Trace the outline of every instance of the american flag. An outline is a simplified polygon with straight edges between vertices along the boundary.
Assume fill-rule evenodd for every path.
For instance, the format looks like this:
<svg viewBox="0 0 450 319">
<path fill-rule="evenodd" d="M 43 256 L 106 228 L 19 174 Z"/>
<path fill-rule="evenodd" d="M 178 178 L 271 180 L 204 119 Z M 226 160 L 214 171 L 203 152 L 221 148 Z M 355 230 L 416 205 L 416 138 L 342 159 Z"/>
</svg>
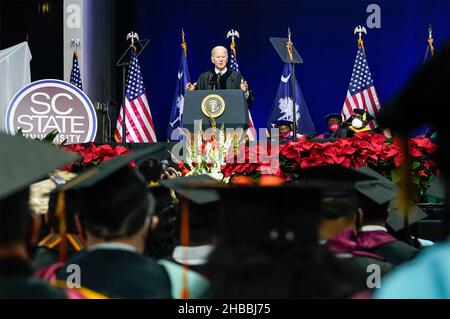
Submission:
<svg viewBox="0 0 450 319">
<path fill-rule="evenodd" d="M 380 109 L 380 105 L 374 84 L 367 62 L 365 53 L 362 45 L 359 45 L 348 90 L 344 104 L 341 113 L 346 121 L 353 113 L 353 109 L 363 109 L 375 117 Z M 375 128 L 378 124 L 374 120 L 369 123 L 371 130 Z"/>
<path fill-rule="evenodd" d="M 237 61 L 236 54 L 235 44 L 233 41 L 230 46 L 231 50 L 230 63 L 230 69 L 234 71 L 239 72 L 239 66 Z M 250 112 L 250 110 L 248 114 L 249 116 L 249 129 L 253 128 L 254 130 L 254 125 L 252 117 Z M 256 138 L 253 133 L 252 130 L 248 130 L 247 133 L 249 139 L 251 140 L 255 140 Z"/>
<path fill-rule="evenodd" d="M 116 124 L 115 137 L 118 142 L 122 142 L 123 108 L 125 108 L 126 118 L 125 116 L 126 130 L 126 142 L 134 143 L 157 142 L 154 124 L 152 118 L 149 105 L 147 98 L 143 80 L 139 64 L 134 50 L 131 50 L 131 58 L 132 62 L 128 69 L 126 83 L 126 91 L 123 104 Z"/>
<path fill-rule="evenodd" d="M 81 78 L 79 65 L 78 60 L 78 56 L 76 52 L 74 52 L 73 55 L 73 62 L 72 66 L 70 79 L 70 83 L 82 90 L 82 83 Z"/>
</svg>

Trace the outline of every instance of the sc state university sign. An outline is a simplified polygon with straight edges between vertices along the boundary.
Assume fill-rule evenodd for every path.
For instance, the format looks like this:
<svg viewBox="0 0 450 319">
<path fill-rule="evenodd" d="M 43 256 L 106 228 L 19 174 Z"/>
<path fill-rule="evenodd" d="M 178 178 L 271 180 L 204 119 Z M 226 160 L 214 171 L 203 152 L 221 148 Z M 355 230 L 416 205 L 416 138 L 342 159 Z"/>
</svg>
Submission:
<svg viewBox="0 0 450 319">
<path fill-rule="evenodd" d="M 47 79 L 34 82 L 21 89 L 13 98 L 8 108 L 6 115 L 6 129 L 9 134 L 14 135 L 21 128 L 25 136 L 32 138 L 41 138 L 52 131 L 56 129 L 59 133 L 54 142 L 60 143 L 67 139 L 67 144 L 82 143 L 94 141 L 97 129 L 97 119 L 95 110 L 92 103 L 83 91 L 69 83 L 63 81 L 52 79 Z"/>
</svg>

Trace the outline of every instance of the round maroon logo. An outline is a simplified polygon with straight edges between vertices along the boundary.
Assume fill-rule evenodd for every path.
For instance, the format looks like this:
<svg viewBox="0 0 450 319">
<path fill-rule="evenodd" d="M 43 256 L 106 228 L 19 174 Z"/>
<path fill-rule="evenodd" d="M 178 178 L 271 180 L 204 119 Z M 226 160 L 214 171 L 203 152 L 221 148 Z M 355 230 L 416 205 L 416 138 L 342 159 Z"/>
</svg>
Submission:
<svg viewBox="0 0 450 319">
<path fill-rule="evenodd" d="M 53 142 L 57 143 L 62 143 L 65 139 L 67 144 L 73 144 L 91 142 L 95 139 L 97 128 L 97 119 L 95 110 L 93 105 L 85 93 L 72 84 L 63 81 L 51 79 L 35 81 L 22 89 L 13 98 L 8 108 L 6 115 L 6 129 L 9 134 L 14 135 L 20 128 L 24 135 L 31 138 L 41 138 L 55 130 L 59 133 Z"/>
</svg>

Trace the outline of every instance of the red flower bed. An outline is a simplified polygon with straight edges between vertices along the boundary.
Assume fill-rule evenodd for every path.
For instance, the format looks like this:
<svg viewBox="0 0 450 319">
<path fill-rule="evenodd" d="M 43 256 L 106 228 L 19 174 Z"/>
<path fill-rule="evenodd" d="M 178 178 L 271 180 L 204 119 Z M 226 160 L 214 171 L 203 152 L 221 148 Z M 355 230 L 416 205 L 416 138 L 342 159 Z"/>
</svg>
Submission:
<svg viewBox="0 0 450 319">
<path fill-rule="evenodd" d="M 381 134 L 361 133 L 351 138 L 338 139 L 334 142 L 327 142 L 323 143 L 309 140 L 305 136 L 296 142 L 290 142 L 279 147 L 279 169 L 275 174 L 288 181 L 297 179 L 296 170 L 303 168 L 332 164 L 341 165 L 348 168 L 357 168 L 367 165 L 397 183 L 399 177 L 398 168 L 404 160 L 398 140 L 388 138 Z M 420 189 L 427 189 L 430 177 L 437 174 L 437 167 L 429 156 L 437 150 L 437 145 L 427 138 L 410 138 L 409 143 L 409 149 L 413 162 L 413 172 Z M 229 163 L 223 167 L 224 175 L 230 177 L 238 174 L 247 175 L 257 179 L 261 174 L 261 168 L 269 164 L 260 161 L 256 163 L 246 163 L 242 164 Z M 247 157 L 253 150 L 249 150 L 247 146 L 244 151 Z"/>
<path fill-rule="evenodd" d="M 83 158 L 80 160 L 65 167 L 66 170 L 73 172 L 79 172 L 85 169 L 96 165 L 102 162 L 110 159 L 116 156 L 131 152 L 126 148 L 122 146 L 117 146 L 114 148 L 108 144 L 97 146 L 93 143 L 91 143 L 87 146 L 83 146 L 82 144 L 75 144 L 64 146 L 62 147 L 66 150 L 79 153 Z"/>
</svg>

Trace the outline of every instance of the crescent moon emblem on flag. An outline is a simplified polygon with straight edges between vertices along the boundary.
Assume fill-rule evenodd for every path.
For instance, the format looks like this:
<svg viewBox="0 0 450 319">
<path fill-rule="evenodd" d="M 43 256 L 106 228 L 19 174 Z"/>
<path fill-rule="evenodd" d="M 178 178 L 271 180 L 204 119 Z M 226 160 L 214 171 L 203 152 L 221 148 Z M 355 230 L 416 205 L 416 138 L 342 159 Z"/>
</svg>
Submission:
<svg viewBox="0 0 450 319">
<path fill-rule="evenodd" d="M 281 80 L 283 83 L 287 83 L 291 75 L 290 73 L 287 77 L 282 76 L 284 75 L 281 76 Z"/>
</svg>

